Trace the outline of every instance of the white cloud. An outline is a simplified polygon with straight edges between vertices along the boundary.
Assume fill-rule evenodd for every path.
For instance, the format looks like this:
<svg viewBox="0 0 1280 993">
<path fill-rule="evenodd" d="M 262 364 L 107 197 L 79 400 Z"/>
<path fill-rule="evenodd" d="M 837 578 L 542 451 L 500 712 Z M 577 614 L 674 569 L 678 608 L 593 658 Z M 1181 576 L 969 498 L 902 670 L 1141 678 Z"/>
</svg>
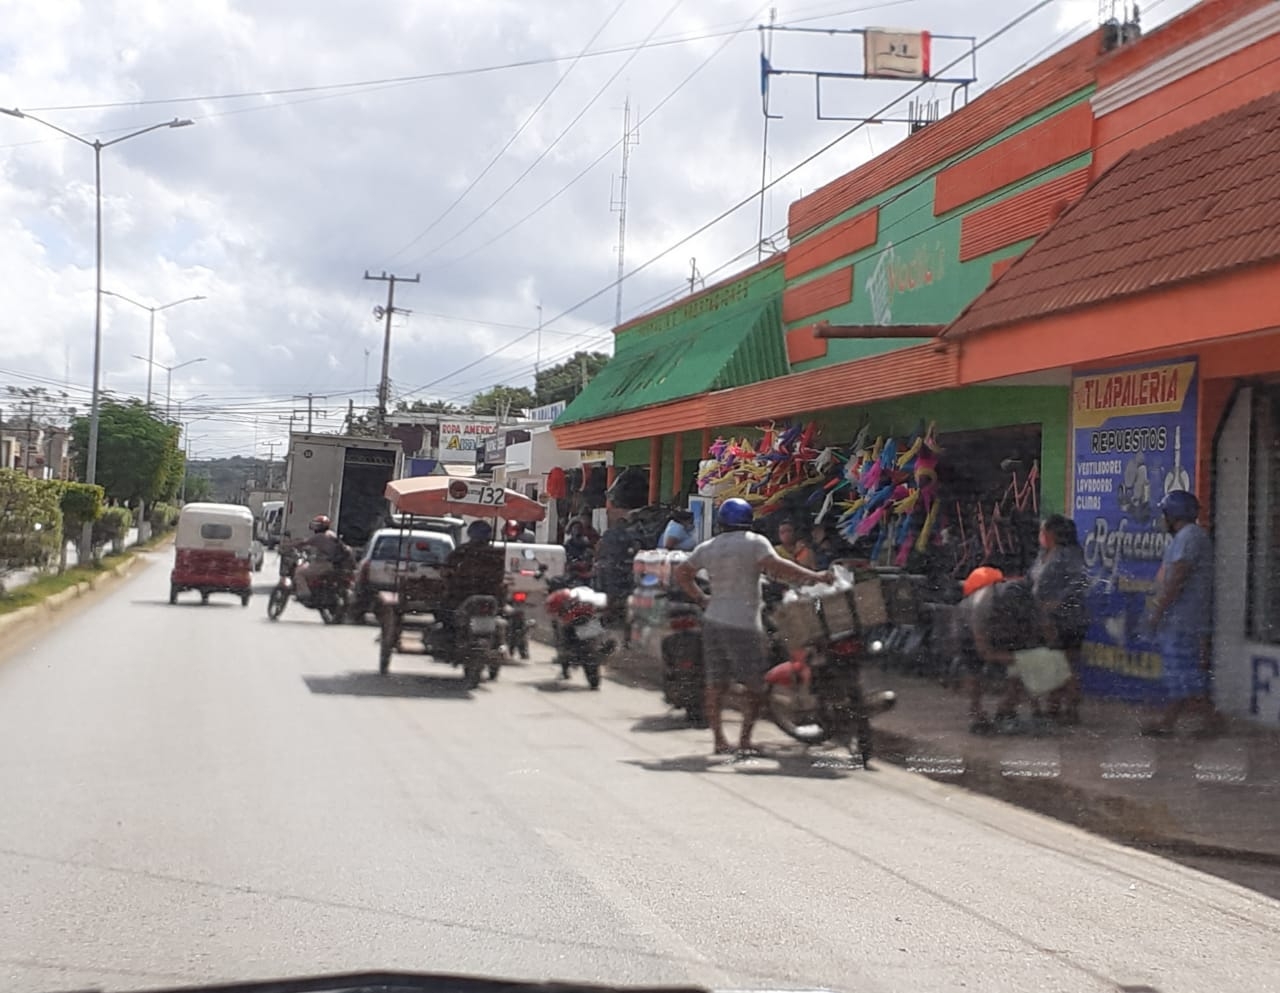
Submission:
<svg viewBox="0 0 1280 993">
<path fill-rule="evenodd" d="M 157 322 L 156 358 L 168 364 L 206 358 L 174 374 L 175 396 L 209 395 L 191 409 L 214 418 L 193 426 L 196 452 L 243 450 L 286 431 L 295 392 L 325 395 L 331 413 L 363 398 L 380 365 L 381 329 L 370 313 L 386 287 L 361 279 L 366 268 L 422 273 L 421 285 L 401 287 L 397 303 L 415 312 L 394 331 L 392 375 L 397 391 L 443 380 L 427 392 L 459 397 L 498 381 L 529 381 L 536 345 L 531 335 L 475 368 L 450 373 L 512 340 L 534 324 L 539 300 L 549 322 L 614 279 L 617 217 L 609 208 L 614 151 L 538 215 L 480 251 L 473 251 L 549 198 L 619 139 L 624 97 L 646 115 L 705 60 L 703 69 L 644 124 L 632 159 L 627 268 L 646 262 L 758 187 L 761 127 L 756 31 L 748 29 L 717 54 L 722 37 L 642 51 L 567 136 L 496 208 L 478 215 L 595 96 L 626 56 L 584 58 L 498 164 L 456 209 L 408 251 L 394 253 L 432 223 L 509 138 L 569 62 L 360 90 L 96 109 L 47 109 L 39 115 L 70 129 L 110 137 L 176 116 L 195 118 L 196 127 L 157 131 L 103 151 L 106 287 L 157 304 L 198 293 L 209 299 L 166 311 Z M 304 5 L 256 0 L 100 0 L 8 0 L 0 49 L 0 106 L 47 108 L 306 86 L 461 69 L 577 52 L 613 8 L 615 0 L 446 0 L 428 5 L 385 0 L 324 0 Z M 0 315 L 1 383 L 13 373 L 62 381 L 70 349 L 70 379 L 82 397 L 90 377 L 92 313 L 93 155 L 32 123 L 0 116 Z M 704 274 L 743 254 L 739 267 L 754 261 L 755 203 L 663 257 L 625 286 L 626 311 L 679 291 L 694 256 Z M 986 35 L 1023 9 L 1022 0 L 996 0 L 980 5 L 918 0 L 814 23 L 864 27 L 886 19 L 949 33 Z M 778 175 L 849 126 L 813 120 L 811 83 L 789 81 L 776 87 L 770 173 Z M 146 313 L 109 299 L 104 306 L 104 369 L 107 388 L 139 395 L 145 387 Z M 1065 0 L 979 55 L 980 88 L 1040 49 L 1094 2 Z M 611 291 L 547 327 L 541 354 L 548 361 L 584 344 L 607 348 L 615 294 Z M 658 33 L 659 38 L 751 25 L 768 10 L 756 0 L 685 0 Z M 783 226 L 788 202 L 872 155 L 860 134 L 780 183 L 769 199 L 770 229 Z M 593 48 L 638 43 L 670 6 L 627 0 Z M 840 64 L 849 40 L 792 36 L 774 52 L 776 65 Z M 839 101 L 868 114 L 905 86 L 850 83 Z M 781 21 L 870 5 L 801 1 L 778 9 Z M 902 128 L 877 127 L 873 144 L 881 150 L 902 136 Z M 1159 16 L 1188 0 L 1166 0 Z"/>
</svg>

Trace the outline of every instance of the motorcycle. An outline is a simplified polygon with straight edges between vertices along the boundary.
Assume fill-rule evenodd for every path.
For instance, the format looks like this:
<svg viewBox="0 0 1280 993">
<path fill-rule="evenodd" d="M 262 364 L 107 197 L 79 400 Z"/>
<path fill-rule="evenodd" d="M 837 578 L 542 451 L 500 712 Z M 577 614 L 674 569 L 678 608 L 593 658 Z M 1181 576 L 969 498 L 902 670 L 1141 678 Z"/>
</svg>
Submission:
<svg viewBox="0 0 1280 993">
<path fill-rule="evenodd" d="M 878 646 L 865 641 L 855 619 L 856 613 L 847 591 L 816 598 L 796 600 L 792 618 L 799 618 L 809 633 L 797 637 L 793 624 L 784 624 L 781 603 L 767 605 L 765 621 L 775 662 L 766 674 L 766 709 L 772 721 L 787 735 L 807 746 L 832 741 L 846 748 L 869 769 L 873 751 L 871 719 L 895 707 L 897 695 L 892 691 L 867 693 L 862 684 L 862 665 L 879 655 Z"/>
<path fill-rule="evenodd" d="M 586 586 L 576 585 L 572 575 L 546 580 L 550 591 L 546 605 L 551 616 L 555 647 L 563 679 L 570 679 L 572 668 L 581 667 L 591 690 L 599 690 L 601 663 L 616 649 L 616 642 L 608 637 L 600 616 L 607 603 L 606 596 Z M 545 567 L 539 567 L 539 575 L 545 574 Z"/>
<path fill-rule="evenodd" d="M 325 624 L 338 624 L 344 621 L 349 612 L 353 572 L 345 565 L 336 567 L 331 573 L 312 583 L 305 598 L 297 596 L 295 576 L 300 561 L 296 556 L 287 561 L 282 561 L 279 579 L 268 600 L 267 615 L 271 621 L 277 621 L 283 613 L 290 599 L 295 599 L 304 607 L 317 610 Z"/>
<path fill-rule="evenodd" d="M 440 619 L 427 632 L 424 640 L 427 651 L 434 657 L 447 660 L 454 667 L 462 666 L 464 673 L 464 682 L 468 689 L 477 688 L 487 670 L 490 681 L 497 680 L 502 664 L 503 627 L 500 604 L 497 596 L 474 594 L 466 598 L 453 612 L 452 625 Z"/>
<path fill-rule="evenodd" d="M 671 597 L 667 615 L 670 632 L 662 639 L 662 691 L 665 702 L 677 709 L 683 709 L 689 722 L 698 727 L 706 726 L 705 701 L 705 671 L 702 654 L 701 633 L 701 610 L 697 605 L 682 597 Z"/>
<path fill-rule="evenodd" d="M 518 654 L 521 660 L 529 660 L 529 629 L 537 623 L 526 615 L 528 595 L 524 590 L 513 590 L 509 592 L 503 612 L 505 623 L 505 639 L 508 658 L 514 659 Z"/>
</svg>

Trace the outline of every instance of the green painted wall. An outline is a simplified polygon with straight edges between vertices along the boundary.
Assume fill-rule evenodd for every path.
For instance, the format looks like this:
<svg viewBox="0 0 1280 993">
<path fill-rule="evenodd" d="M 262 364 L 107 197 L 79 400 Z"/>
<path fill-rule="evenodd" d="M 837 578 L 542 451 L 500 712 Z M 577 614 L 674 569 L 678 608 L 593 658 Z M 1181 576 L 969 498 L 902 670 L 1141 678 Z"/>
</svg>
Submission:
<svg viewBox="0 0 1280 993">
<path fill-rule="evenodd" d="M 960 229 L 965 215 L 1090 164 L 1092 153 L 1086 153 L 1020 180 L 939 217 L 933 215 L 936 174 L 962 156 L 956 156 L 845 211 L 814 233 L 878 205 L 879 209 L 878 243 L 787 283 L 791 287 L 854 264 L 853 298 L 849 303 L 790 323 L 790 328 L 825 319 L 835 324 L 869 325 L 944 324 L 953 321 L 990 283 L 991 263 L 1021 254 L 1035 239 L 1029 239 L 966 262 L 959 262 Z M 830 340 L 827 356 L 793 366 L 796 371 L 849 361 L 913 345 L 918 342 L 900 339 Z M 1089 91 L 1081 91 L 1025 119 L 977 148 L 986 149 L 1086 99 Z"/>
<path fill-rule="evenodd" d="M 641 322 L 618 333 L 615 339 L 615 354 L 643 341 L 647 336 L 666 332 L 680 324 L 714 311 L 746 301 L 766 302 L 774 298 L 780 298 L 784 284 L 782 259 L 777 264 L 711 288 L 681 303 L 659 312 Z"/>
</svg>

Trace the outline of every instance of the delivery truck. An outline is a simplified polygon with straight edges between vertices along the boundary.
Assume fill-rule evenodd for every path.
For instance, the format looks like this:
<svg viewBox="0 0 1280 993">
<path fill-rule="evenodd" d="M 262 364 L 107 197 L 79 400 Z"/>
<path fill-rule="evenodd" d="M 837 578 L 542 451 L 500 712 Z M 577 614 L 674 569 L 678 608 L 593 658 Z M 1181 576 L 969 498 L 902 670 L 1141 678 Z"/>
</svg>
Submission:
<svg viewBox="0 0 1280 993">
<path fill-rule="evenodd" d="M 310 521 L 317 515 L 327 515 L 334 523 L 334 530 L 345 543 L 357 550 L 362 549 L 374 531 L 385 524 L 389 507 L 384 494 L 387 483 L 401 475 L 404 458 L 399 440 L 310 433 L 293 433 L 290 437 L 283 530 L 297 538 L 308 533 Z"/>
</svg>

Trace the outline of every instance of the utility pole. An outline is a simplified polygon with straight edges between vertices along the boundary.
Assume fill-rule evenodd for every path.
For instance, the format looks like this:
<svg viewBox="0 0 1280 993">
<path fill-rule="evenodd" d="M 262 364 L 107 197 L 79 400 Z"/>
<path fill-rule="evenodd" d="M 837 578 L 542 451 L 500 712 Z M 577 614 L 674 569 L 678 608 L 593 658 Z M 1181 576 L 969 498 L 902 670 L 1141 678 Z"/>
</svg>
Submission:
<svg viewBox="0 0 1280 993">
<path fill-rule="evenodd" d="M 315 411 L 314 404 L 315 400 L 326 400 L 329 398 L 324 396 L 318 397 L 311 393 L 304 395 L 295 395 L 292 399 L 299 400 L 306 400 L 307 433 L 311 433 L 313 428 L 313 418 L 317 412 L 321 418 L 327 417 L 327 411 L 323 410 Z M 294 409 L 293 414 L 301 414 L 302 410 Z"/>
<path fill-rule="evenodd" d="M 540 371 L 540 364 L 543 322 L 543 307 L 540 302 L 536 307 L 538 315 L 536 344 L 535 365 L 535 388 L 537 375 Z"/>
<path fill-rule="evenodd" d="M 757 257 L 758 261 L 763 259 L 765 244 L 764 230 L 767 196 L 769 124 L 771 117 L 769 110 L 769 78 L 766 71 L 762 71 L 762 100 L 763 125 L 760 190 L 760 202 L 758 222 Z M 762 70 L 771 67 L 773 31 L 767 33 L 767 43 L 762 37 Z M 777 8 L 771 8 L 769 23 L 771 30 L 776 23 Z"/>
<path fill-rule="evenodd" d="M 584 391 L 588 384 L 588 379 L 586 361 L 586 356 L 585 354 L 580 357 L 581 386 Z"/>
<path fill-rule="evenodd" d="M 420 273 L 411 278 L 389 274 L 384 271 L 379 275 L 372 275 L 366 270 L 364 276 L 365 280 L 382 281 L 388 283 L 387 307 L 374 307 L 375 319 L 385 319 L 384 341 L 378 399 L 378 427 L 385 430 L 387 410 L 389 402 L 389 362 L 392 318 L 395 313 L 410 314 L 408 309 L 397 309 L 394 305 L 395 286 L 397 282 L 420 283 Z"/>
<path fill-rule="evenodd" d="M 274 460 L 274 450 L 282 443 L 277 440 L 272 440 L 259 443 L 264 447 L 268 448 L 268 461 L 266 473 L 266 484 L 264 488 L 268 490 L 272 489 L 272 472 Z"/>
<path fill-rule="evenodd" d="M 622 323 L 622 305 L 625 268 L 626 219 L 628 191 L 629 161 L 631 148 L 639 144 L 639 127 L 632 128 L 629 98 L 628 94 L 623 107 L 624 125 L 623 129 L 621 170 L 618 179 L 618 194 L 611 202 L 611 209 L 619 213 L 619 227 L 617 253 L 617 270 L 615 316 L 615 326 Z"/>
</svg>

